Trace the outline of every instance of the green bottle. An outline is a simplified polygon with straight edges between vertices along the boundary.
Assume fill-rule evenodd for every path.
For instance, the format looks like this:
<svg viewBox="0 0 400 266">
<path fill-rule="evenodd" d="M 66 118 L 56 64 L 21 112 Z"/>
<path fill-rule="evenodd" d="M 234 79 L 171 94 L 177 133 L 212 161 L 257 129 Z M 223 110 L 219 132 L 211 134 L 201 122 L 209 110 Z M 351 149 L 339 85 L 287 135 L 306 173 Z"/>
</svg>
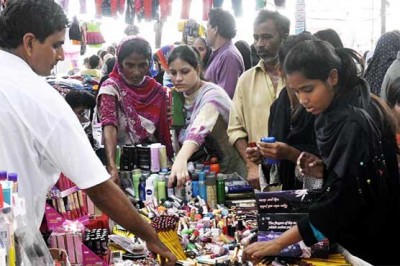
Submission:
<svg viewBox="0 0 400 266">
<path fill-rule="evenodd" d="M 136 198 L 140 199 L 139 198 L 139 189 L 140 179 L 142 175 L 141 170 L 142 169 L 134 169 L 132 172 L 132 178 L 133 186 Z"/>
<path fill-rule="evenodd" d="M 166 199 L 166 184 L 165 175 L 164 173 L 160 173 L 158 178 L 157 187 L 157 198 L 161 203 L 162 199 Z"/>
<path fill-rule="evenodd" d="M 225 175 L 223 174 L 218 174 L 217 177 L 217 204 L 225 205 Z"/>
</svg>

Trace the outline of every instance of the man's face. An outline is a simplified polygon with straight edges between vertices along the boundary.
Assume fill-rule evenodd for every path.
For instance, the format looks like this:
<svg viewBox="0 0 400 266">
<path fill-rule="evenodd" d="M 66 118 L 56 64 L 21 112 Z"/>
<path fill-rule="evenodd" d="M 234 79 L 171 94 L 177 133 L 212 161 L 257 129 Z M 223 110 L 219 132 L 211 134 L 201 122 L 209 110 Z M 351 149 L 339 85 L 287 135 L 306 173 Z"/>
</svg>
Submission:
<svg viewBox="0 0 400 266">
<path fill-rule="evenodd" d="M 207 39 L 212 47 L 214 43 L 215 42 L 217 31 L 217 26 L 213 27 L 212 27 L 210 23 L 207 23 L 206 34 Z"/>
<path fill-rule="evenodd" d="M 280 47 L 282 43 L 282 39 L 277 30 L 276 29 L 274 21 L 270 19 L 266 20 L 266 21 L 255 26 L 253 35 L 254 39 L 254 44 L 258 55 L 267 63 L 272 62 L 278 59 L 278 54 Z"/>
<path fill-rule="evenodd" d="M 37 74 L 42 76 L 46 76 L 50 75 L 53 68 L 58 62 L 64 60 L 64 55 L 63 46 L 65 39 L 65 35 L 66 29 L 62 30 L 54 33 L 46 38 L 44 42 L 42 43 L 34 36 L 27 40 L 28 44 L 25 44 L 25 47 L 28 47 L 28 55 L 27 59 L 28 63 L 31 67 Z"/>
</svg>

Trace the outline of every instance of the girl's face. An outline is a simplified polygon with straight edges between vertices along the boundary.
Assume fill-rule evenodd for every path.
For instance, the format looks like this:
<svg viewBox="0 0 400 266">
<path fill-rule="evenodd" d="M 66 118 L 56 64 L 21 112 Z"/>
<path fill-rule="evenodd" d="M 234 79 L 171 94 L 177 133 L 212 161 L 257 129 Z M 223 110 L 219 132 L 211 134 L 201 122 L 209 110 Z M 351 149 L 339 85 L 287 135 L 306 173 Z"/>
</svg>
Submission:
<svg viewBox="0 0 400 266">
<path fill-rule="evenodd" d="M 199 52 L 201 60 L 203 61 L 205 56 L 207 52 L 207 48 L 203 40 L 199 38 L 197 38 L 194 42 L 192 46 Z"/>
<path fill-rule="evenodd" d="M 196 91 L 199 87 L 198 85 L 200 81 L 200 69 L 198 68 L 196 69 L 188 63 L 179 58 L 178 58 L 173 61 L 169 64 L 170 69 L 171 79 L 174 85 L 178 91 L 183 92 L 189 95 Z"/>
<path fill-rule="evenodd" d="M 149 61 L 144 55 L 136 53 L 132 53 L 123 59 L 122 64 L 122 70 L 125 78 L 128 83 L 134 85 L 139 85 L 142 83 L 145 76 L 148 72 L 149 68 Z"/>
<path fill-rule="evenodd" d="M 328 79 L 325 81 L 314 79 L 309 79 L 305 78 L 303 74 L 299 72 L 295 72 L 289 75 L 286 75 L 287 79 L 287 83 L 288 89 L 293 90 L 299 100 L 299 103 L 304 106 L 308 112 L 317 115 L 325 111 L 330 105 L 335 95 L 334 91 L 334 87 L 337 83 L 338 77 L 337 72 L 334 68 L 330 73 Z"/>
</svg>

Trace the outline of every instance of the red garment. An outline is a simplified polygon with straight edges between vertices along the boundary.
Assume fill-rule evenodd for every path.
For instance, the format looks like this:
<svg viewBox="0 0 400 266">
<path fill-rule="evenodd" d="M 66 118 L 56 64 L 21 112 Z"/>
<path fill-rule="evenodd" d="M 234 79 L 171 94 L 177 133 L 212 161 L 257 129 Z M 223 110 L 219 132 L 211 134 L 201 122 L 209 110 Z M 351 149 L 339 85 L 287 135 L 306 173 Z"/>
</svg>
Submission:
<svg viewBox="0 0 400 266">
<path fill-rule="evenodd" d="M 100 18 L 102 15 L 102 0 L 95 0 L 95 13 L 97 18 Z"/>
<path fill-rule="evenodd" d="M 143 7 L 143 0 L 135 0 L 135 13 L 137 13 L 141 12 L 141 11 Z"/>
<path fill-rule="evenodd" d="M 164 20 L 169 16 L 171 15 L 172 7 L 172 0 L 159 0 L 160 10 L 160 17 L 163 21 Z"/>
<path fill-rule="evenodd" d="M 144 17 L 147 21 L 151 21 L 152 19 L 152 0 L 143 0 L 144 12 Z"/>
<path fill-rule="evenodd" d="M 212 7 L 213 1 L 214 0 L 203 0 L 203 19 L 204 21 L 208 21 L 209 13 Z"/>
<path fill-rule="evenodd" d="M 182 19 L 189 19 L 190 12 L 190 8 L 192 0 L 182 0 L 181 18 Z"/>
<path fill-rule="evenodd" d="M 125 0 L 112 0 L 110 1 L 111 15 L 113 16 L 117 15 L 117 11 L 119 13 L 123 13 L 125 9 Z"/>
</svg>

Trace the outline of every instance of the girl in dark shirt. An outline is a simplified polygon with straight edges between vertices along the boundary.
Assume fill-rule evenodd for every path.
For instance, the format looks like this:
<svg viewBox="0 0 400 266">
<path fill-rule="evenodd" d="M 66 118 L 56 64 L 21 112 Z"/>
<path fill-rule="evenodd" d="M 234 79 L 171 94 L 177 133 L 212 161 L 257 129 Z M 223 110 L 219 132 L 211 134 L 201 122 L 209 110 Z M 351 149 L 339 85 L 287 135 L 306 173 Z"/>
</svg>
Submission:
<svg viewBox="0 0 400 266">
<path fill-rule="evenodd" d="M 399 179 L 397 165 L 395 135 L 386 111 L 377 98 L 371 98 L 368 85 L 360 76 L 360 69 L 356 62 L 362 62 L 354 51 L 344 48 L 335 49 L 325 41 L 305 41 L 295 46 L 286 57 L 284 64 L 288 88 L 296 93 L 300 102 L 308 112 L 316 115 L 315 128 L 316 138 L 322 161 L 310 154 L 302 154 L 299 158 L 300 171 L 305 174 L 324 178 L 323 194 L 318 201 L 310 206 L 308 217 L 301 220 L 293 227 L 274 240 L 266 242 L 258 242 L 247 247 L 244 253 L 244 259 L 258 261 L 267 255 L 277 255 L 284 247 L 302 240 L 308 247 L 325 238 L 340 244 L 352 254 L 374 265 L 398 265 L 400 260 L 397 254 L 397 245 L 388 244 L 390 238 L 398 239 L 400 235 L 400 227 L 396 224 L 399 213 Z"/>
</svg>

